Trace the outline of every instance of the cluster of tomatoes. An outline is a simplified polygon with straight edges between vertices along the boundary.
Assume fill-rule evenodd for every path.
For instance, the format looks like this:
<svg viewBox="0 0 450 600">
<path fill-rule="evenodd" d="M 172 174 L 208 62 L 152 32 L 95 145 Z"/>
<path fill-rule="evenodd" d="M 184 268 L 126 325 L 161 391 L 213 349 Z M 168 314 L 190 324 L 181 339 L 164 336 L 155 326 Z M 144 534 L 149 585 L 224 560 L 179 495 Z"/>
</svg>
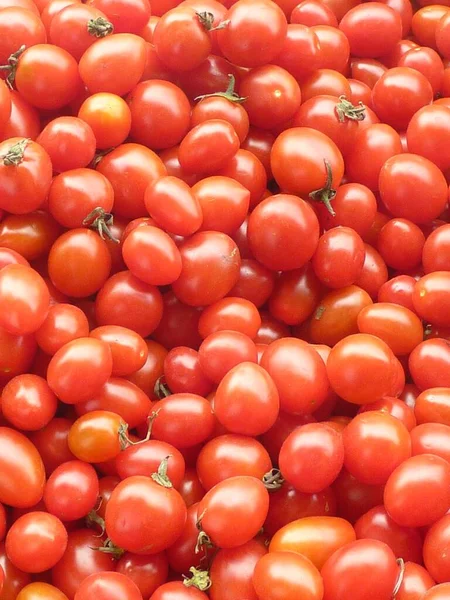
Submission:
<svg viewBox="0 0 450 600">
<path fill-rule="evenodd" d="M 151 0 L 17 0 L 0 1 L 0 600 L 450 600 L 450 0 L 365 2 L 355 0 Z"/>
</svg>

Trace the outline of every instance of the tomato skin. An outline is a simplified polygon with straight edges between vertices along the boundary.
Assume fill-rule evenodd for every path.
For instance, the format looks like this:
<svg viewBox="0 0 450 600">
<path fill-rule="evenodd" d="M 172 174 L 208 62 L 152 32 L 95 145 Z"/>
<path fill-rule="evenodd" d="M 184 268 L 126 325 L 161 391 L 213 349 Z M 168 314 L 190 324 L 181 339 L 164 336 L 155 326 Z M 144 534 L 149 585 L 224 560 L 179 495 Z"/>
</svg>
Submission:
<svg viewBox="0 0 450 600">
<path fill-rule="evenodd" d="M 111 267 L 111 257 L 106 243 L 96 232 L 82 228 L 76 228 L 68 231 L 60 236 L 52 246 L 48 260 L 49 276 L 57 289 L 67 295 L 77 298 L 82 298 L 92 295 L 102 287 L 109 275 Z"/>
<path fill-rule="evenodd" d="M 212 119 L 221 119 L 227 121 L 232 124 L 238 136 L 241 143 L 245 140 L 249 131 L 249 118 L 246 110 L 239 103 L 230 103 L 227 99 L 217 96 L 205 98 L 196 104 L 192 110 L 191 117 L 191 127 L 194 127 L 202 122 Z"/>
<path fill-rule="evenodd" d="M 171 237 L 159 228 L 151 226 L 143 226 L 135 229 L 127 236 L 122 246 L 122 252 L 125 263 L 133 275 L 148 284 L 158 286 L 171 284 L 178 279 L 182 269 L 181 255 Z"/>
<path fill-rule="evenodd" d="M 1 196 L 0 207 L 10 213 L 17 214 L 24 214 L 37 209 L 45 201 L 51 184 L 52 168 L 50 157 L 43 147 L 32 141 L 17 137 L 12 137 L 0 143 L 0 156 L 4 157 L 0 164 L 0 188 Z M 24 145 L 23 157 L 15 166 L 8 163 L 5 157 L 17 143 Z"/>
<path fill-rule="evenodd" d="M 45 481 L 45 472 L 41 457 L 32 443 L 20 433 L 7 427 L 0 427 L 0 445 L 1 469 L 5 476 L 0 487 L 0 502 L 19 508 L 26 508 L 34 506 L 42 498 Z"/>
<path fill-rule="evenodd" d="M 195 394 L 189 393 L 178 393 L 161 400 L 154 408 L 159 411 L 152 428 L 152 438 L 164 441 L 180 449 L 192 447 L 208 439 L 212 433 L 215 425 L 215 419 L 209 401 Z"/>
<path fill-rule="evenodd" d="M 201 123 L 190 130 L 181 142 L 178 155 L 181 166 L 187 173 L 210 173 L 212 174 L 224 166 L 237 152 L 240 144 L 239 139 L 232 125 L 222 119 L 211 119 Z"/>
<path fill-rule="evenodd" d="M 372 96 L 373 108 L 380 120 L 399 130 L 405 130 L 411 118 L 420 108 L 431 103 L 433 99 L 433 93 L 432 86 L 423 74 L 416 70 L 409 67 L 395 67 L 390 69 L 378 80 L 373 89 Z"/>
<path fill-rule="evenodd" d="M 450 388 L 446 387 L 433 387 L 425 390 L 417 396 L 414 409 L 418 424 L 427 423 L 450 425 L 450 413 L 447 408 L 450 396 Z"/>
<path fill-rule="evenodd" d="M 16 599 L 21 600 L 33 600 L 46 597 L 45 598 L 49 600 L 68 600 L 66 595 L 57 588 L 52 585 L 42 582 L 35 582 L 25 586 L 20 592 Z"/>
<path fill-rule="evenodd" d="M 163 459 L 170 455 L 168 466 L 167 474 L 175 489 L 179 488 L 185 473 L 185 461 L 182 454 L 175 447 L 168 443 L 156 440 L 149 440 L 133 446 L 129 446 L 117 456 L 115 462 L 118 473 L 122 480 L 135 475 L 149 476 L 157 471 L 160 464 Z"/>
<path fill-rule="evenodd" d="M 448 543 L 450 532 L 450 521 L 449 516 L 445 515 L 431 526 L 427 533 L 424 541 L 423 554 L 424 564 L 430 575 L 437 583 L 447 582 L 449 578 L 449 563 L 446 554 L 445 549 Z"/>
<path fill-rule="evenodd" d="M 404 527 L 416 527 L 430 525 L 443 516 L 447 511 L 450 505 L 450 494 L 449 490 L 450 472 L 449 464 L 443 458 L 429 454 L 422 454 L 410 458 L 403 462 L 391 475 L 386 485 L 384 493 L 384 504 L 389 515 L 398 524 Z"/>
<path fill-rule="evenodd" d="M 217 389 L 214 401 L 214 411 L 217 418 L 228 432 L 252 436 L 257 436 L 267 431 L 275 423 L 279 410 L 279 395 L 274 382 L 268 373 L 260 366 L 250 362 L 243 362 L 234 367 L 224 376 Z"/>
<path fill-rule="evenodd" d="M 112 357 L 110 349 L 106 342 L 92 338 L 79 338 L 64 345 L 55 353 L 50 362 L 47 377 L 49 385 L 60 400 L 68 404 L 73 404 L 88 400 L 98 392 L 111 375 L 112 369 Z M 80 369 L 84 372 L 83 381 L 79 378 Z"/>
<path fill-rule="evenodd" d="M 182 302 L 190 306 L 206 306 L 212 304 L 227 295 L 238 280 L 241 261 L 239 251 L 234 241 L 224 233 L 208 231 L 210 232 L 198 232 L 185 241 L 179 248 L 182 260 L 182 269 L 181 274 L 177 281 L 173 283 L 172 288 L 177 298 Z"/>
<path fill-rule="evenodd" d="M 380 172 L 379 187 L 382 200 L 387 209 L 395 216 L 408 219 L 414 223 L 423 224 L 438 217 L 444 209 L 448 198 L 448 186 L 442 173 L 435 164 L 425 158 L 416 155 L 404 153 L 398 156 L 394 156 L 387 160 Z M 426 203 L 422 198 L 427 198 Z"/>
<path fill-rule="evenodd" d="M 397 12 L 385 4 L 381 3 L 371 3 L 368 7 L 360 5 L 353 8 L 345 14 L 339 25 L 340 30 L 345 34 L 349 41 L 352 55 L 360 57 L 376 58 L 390 53 L 402 36 L 402 24 L 401 19 Z"/>
<path fill-rule="evenodd" d="M 425 273 L 428 274 L 435 271 L 446 271 L 450 269 L 450 264 L 448 261 L 448 255 L 450 240 L 450 225 L 442 225 L 430 233 L 425 242 L 422 255 L 422 263 Z"/>
<path fill-rule="evenodd" d="M 270 543 L 269 552 L 295 552 L 306 557 L 320 570 L 328 558 L 338 549 L 356 540 L 354 528 L 345 520 L 337 517 L 319 516 L 311 516 L 293 521 L 277 531 Z"/>
<path fill-rule="evenodd" d="M 329 288 L 342 288 L 353 284 L 362 272 L 365 255 L 365 250 L 363 241 L 359 235 L 352 229 L 345 227 L 336 227 L 324 233 L 319 240 L 318 245 L 312 259 L 311 263 L 315 273 L 321 282 Z"/>
<path fill-rule="evenodd" d="M 2 414 L 13 426 L 21 430 L 30 431 L 36 431 L 47 425 L 55 415 L 57 407 L 57 400 L 55 396 L 44 379 L 36 375 L 30 374 L 26 374 L 17 376 L 7 383 L 2 392 L 1 403 Z"/>
<path fill-rule="evenodd" d="M 274 381 L 280 396 L 280 406 L 282 410 L 290 413 L 303 415 L 312 413 L 323 403 L 329 390 L 329 386 L 324 362 L 314 349 L 303 341 L 288 337 L 276 341 L 269 345 L 262 357 L 261 366 L 267 371 Z M 302 365 L 301 370 L 298 365 Z"/>
<path fill-rule="evenodd" d="M 418 530 L 411 528 L 400 527 L 390 518 L 383 506 L 377 506 L 361 516 L 355 524 L 355 531 L 358 539 L 373 539 L 378 540 L 387 544 L 398 558 L 402 558 L 406 561 L 422 562 L 422 549 L 423 543 L 422 538 Z"/>
<path fill-rule="evenodd" d="M 17 335 L 25 335 L 33 333 L 41 326 L 49 310 L 50 298 L 48 290 L 44 280 L 38 273 L 26 265 L 18 264 L 11 264 L 1 268 L 0 277 L 0 325 L 10 333 Z"/>
<path fill-rule="evenodd" d="M 2 589 L 2 594 L 5 598 L 5 600 L 15 600 L 21 589 L 22 589 L 30 583 L 31 577 L 29 573 L 26 573 L 17 568 L 7 557 L 4 543 L 0 543 L 0 564 L 4 578 Z"/>
<path fill-rule="evenodd" d="M 230 330 L 239 331 L 251 338 L 255 337 L 261 324 L 261 319 L 258 311 L 253 303 L 247 300 L 230 296 L 215 303 L 206 308 L 202 313 L 199 320 L 199 332 L 203 340 L 209 335 L 217 331 L 226 330 Z"/>
<path fill-rule="evenodd" d="M 376 401 L 389 393 L 394 381 L 396 372 L 391 359 L 393 355 L 387 344 L 375 336 L 367 334 L 356 334 L 349 336 L 338 342 L 331 352 L 327 364 L 328 376 L 331 386 L 336 393 L 346 401 L 357 404 L 365 404 Z"/>
<path fill-rule="evenodd" d="M 216 437 L 206 443 L 200 452 L 196 465 L 197 472 L 202 485 L 207 492 L 218 483 L 228 478 L 240 475 L 252 476 L 260 479 L 273 468 L 269 455 L 261 443 L 250 437 L 231 433 Z"/>
<path fill-rule="evenodd" d="M 177 177 L 171 176 L 162 177 L 150 183 L 146 190 L 144 199 L 146 207 L 151 217 L 167 232 L 184 236 L 193 234 L 200 228 L 203 220 L 201 206 L 194 193 L 186 183 Z"/>
<path fill-rule="evenodd" d="M 117 563 L 117 572 L 126 576 L 134 582 L 138 587 L 144 599 L 147 598 L 166 582 L 168 573 L 168 564 L 167 559 L 164 553 L 147 556 L 142 556 L 129 553 L 125 553 Z"/>
<path fill-rule="evenodd" d="M 2 65 L 6 65 L 11 54 L 17 51 L 22 44 L 28 47 L 38 44 L 42 44 L 46 42 L 46 33 L 44 25 L 39 17 L 39 13 L 34 11 L 29 7 L 11 4 L 9 1 L 6 5 L 2 5 L 1 9 L 5 11 L 0 16 L 0 36 L 2 41 L 0 45 L 0 61 Z"/>
<path fill-rule="evenodd" d="M 25 215 L 15 215 L 11 214 L 2 220 L 0 227 L 0 243 L 2 247 L 11 249 L 19 253 L 23 257 L 28 260 L 35 260 L 47 256 L 52 245 L 61 233 L 61 228 L 55 220 L 47 213 L 39 210 Z"/>
<path fill-rule="evenodd" d="M 435 583 L 425 568 L 418 564 L 411 562 L 406 562 L 403 580 L 396 596 L 398 600 L 421 600 L 429 589 L 433 587 Z"/>
<path fill-rule="evenodd" d="M 39 347 L 48 355 L 53 355 L 63 346 L 70 341 L 82 337 L 88 337 L 89 333 L 89 324 L 87 318 L 81 309 L 72 305 L 63 303 L 51 306 L 44 321 L 35 334 Z"/>
<path fill-rule="evenodd" d="M 189 129 L 190 123 L 190 105 L 187 97 L 184 92 L 173 83 L 159 80 L 140 82 L 132 91 L 127 99 L 131 112 L 132 121 L 131 130 L 131 137 L 137 142 L 153 149 L 170 148 L 181 142 Z"/>
<path fill-rule="evenodd" d="M 222 548 L 235 548 L 250 541 L 257 533 L 262 526 L 267 514 L 269 503 L 269 494 L 261 481 L 253 477 L 247 476 L 236 476 L 225 480 L 217 484 L 205 494 L 198 507 L 198 514 L 201 521 L 201 528 L 210 538 L 212 542 Z M 235 523 L 232 531 L 229 526 L 231 519 Z"/>
<path fill-rule="evenodd" d="M 105 520 L 107 533 L 116 545 L 131 552 L 149 554 L 155 554 L 167 548 L 173 544 L 181 533 L 186 520 L 186 507 L 180 495 L 175 489 L 163 487 L 148 477 L 138 476 L 132 476 L 119 483 L 113 492 L 107 506 Z"/>
<path fill-rule="evenodd" d="M 409 368 L 414 384 L 421 390 L 438 387 L 450 387 L 450 379 L 448 375 L 448 366 L 450 363 L 450 345 L 447 339 L 433 338 L 421 343 L 414 349 L 409 358 Z"/>
<path fill-rule="evenodd" d="M 259 559 L 267 553 L 267 549 L 261 541 L 256 539 L 250 541 L 243 545 L 236 548 L 221 549 L 214 558 L 210 571 L 212 586 L 209 593 L 212 600 L 233 600 L 238 597 L 244 597 L 248 600 L 258 600 L 252 584 L 252 578 L 255 567 Z"/>
<path fill-rule="evenodd" d="M 295 196 L 286 194 L 277 194 L 262 201 L 251 214 L 248 225 L 248 239 L 251 252 L 258 261 L 270 269 L 286 271 L 303 267 L 311 258 L 317 247 L 319 236 L 319 226 L 317 218 L 312 208 L 303 200 Z M 304 239 L 304 243 L 298 244 L 299 238 Z M 283 244 L 279 245 L 282 238 Z"/>
<path fill-rule="evenodd" d="M 220 50 L 227 60 L 234 64 L 246 67 L 254 67 L 267 64 L 278 55 L 282 48 L 287 29 L 287 21 L 281 9 L 273 2 L 261 0 L 245 0 L 245 2 L 238 2 L 231 7 L 225 16 L 225 20 L 229 20 L 230 24 L 225 28 L 217 32 L 217 37 Z"/>
<path fill-rule="evenodd" d="M 131 600 L 141 600 L 142 596 L 139 589 L 133 581 L 121 573 L 109 572 L 103 573 L 95 573 L 87 577 L 81 584 L 75 595 L 74 600 L 87 600 L 88 598 L 95 597 L 99 600 L 118 600 L 122 599 Z"/>
<path fill-rule="evenodd" d="M 434 271 L 427 274 L 418 281 L 415 285 L 412 297 L 412 301 L 416 312 L 423 319 L 437 326 L 446 327 L 450 326 L 450 319 L 446 308 L 448 305 L 448 295 L 450 291 L 450 273 L 447 271 Z"/>
<path fill-rule="evenodd" d="M 74 422 L 70 429 L 68 437 L 68 442 L 70 450 L 79 460 L 92 463 L 98 463 L 105 462 L 114 458 L 119 454 L 121 447 L 119 433 L 124 426 L 124 421 L 118 414 L 104 410 L 96 410 L 81 416 Z"/>
<path fill-rule="evenodd" d="M 200 365 L 199 355 L 197 351 L 190 348 L 181 346 L 177 348 L 172 349 L 166 357 L 164 363 L 164 373 L 167 384 L 172 393 L 192 392 L 201 396 L 205 396 L 210 393 L 213 388 L 213 384 L 205 375 Z"/>
<path fill-rule="evenodd" d="M 187 587 L 180 581 L 171 581 L 160 586 L 152 595 L 149 600 L 207 600 L 208 598 L 207 594 L 194 587 Z"/>
<path fill-rule="evenodd" d="M 147 337 L 154 331 L 161 319 L 163 311 L 163 304 L 161 294 L 157 288 L 140 281 L 128 271 L 121 271 L 108 279 L 97 295 L 95 307 L 96 319 L 99 325 L 115 325 L 131 329 L 143 337 Z"/>
<path fill-rule="evenodd" d="M 387 160 L 391 157 L 403 153 L 400 137 L 394 129 L 385 123 L 378 123 L 361 130 L 355 138 L 352 148 L 346 158 L 346 171 L 350 180 L 367 186 L 371 191 L 378 191 L 378 182 L 380 171 Z"/>
<path fill-rule="evenodd" d="M 393 552 L 387 545 L 376 540 L 357 540 L 335 552 L 325 564 L 321 572 L 324 584 L 324 600 L 345 600 L 350 592 L 356 600 L 362 600 L 372 597 L 381 600 L 387 600 L 391 598 L 398 574 L 398 566 Z M 356 589 L 354 589 L 355 580 L 359 581 Z"/>
<path fill-rule="evenodd" d="M 397 304 L 379 302 L 362 309 L 358 316 L 357 323 L 360 332 L 375 335 L 387 343 L 395 355 L 408 355 L 418 345 L 423 341 L 423 329 L 422 324 L 417 315 L 408 309 Z M 394 329 L 402 331 L 403 335 L 392 335 Z"/>
<path fill-rule="evenodd" d="M 67 547 L 67 532 L 62 523 L 57 517 L 45 512 L 30 512 L 18 518 L 10 528 L 7 535 L 5 544 L 8 557 L 17 568 L 30 573 L 40 573 L 51 568 L 60 560 Z"/>
<path fill-rule="evenodd" d="M 306 600 L 320 600 L 323 596 L 323 583 L 319 572 L 307 558 L 293 552 L 270 552 L 258 561 L 253 576 L 253 583 L 257 596 L 261 600 L 275 600 L 283 595 L 287 597 L 300 597 Z"/>
<path fill-rule="evenodd" d="M 98 40 L 84 52 L 79 62 L 79 71 L 81 78 L 91 94 L 101 92 L 107 92 L 123 96 L 129 92 L 138 84 L 144 70 L 147 52 L 145 41 L 136 35 L 128 33 L 117 33 Z"/>
<path fill-rule="evenodd" d="M 305 198 L 312 192 L 324 187 L 327 176 L 326 168 L 324 161 L 328 161 L 332 172 L 332 178 L 331 187 L 336 188 L 342 179 L 344 168 L 344 163 L 341 152 L 332 140 L 321 132 L 307 127 L 295 127 L 282 132 L 273 144 L 271 152 L 271 167 L 276 181 L 285 192 L 296 194 Z"/>
<path fill-rule="evenodd" d="M 321 423 L 309 423 L 294 430 L 286 439 L 281 448 L 279 456 L 279 466 L 284 478 L 297 489 L 301 492 L 311 494 L 321 492 L 331 485 L 338 475 L 344 463 L 344 449 L 341 435 L 331 428 Z M 317 468 L 311 469 L 311 464 L 305 460 L 306 456 L 314 456 L 314 463 Z"/>
</svg>

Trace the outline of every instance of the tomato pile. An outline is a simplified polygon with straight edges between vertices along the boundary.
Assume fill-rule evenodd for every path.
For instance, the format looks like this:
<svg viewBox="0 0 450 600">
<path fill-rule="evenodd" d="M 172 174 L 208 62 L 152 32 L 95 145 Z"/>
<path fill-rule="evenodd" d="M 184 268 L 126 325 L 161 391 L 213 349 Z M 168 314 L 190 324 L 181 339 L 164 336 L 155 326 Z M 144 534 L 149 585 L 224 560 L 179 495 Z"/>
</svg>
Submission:
<svg viewBox="0 0 450 600">
<path fill-rule="evenodd" d="M 450 0 L 362 2 L 355 0 L 81 0 L 0 0 L 0 600 L 450 600 Z"/>
</svg>

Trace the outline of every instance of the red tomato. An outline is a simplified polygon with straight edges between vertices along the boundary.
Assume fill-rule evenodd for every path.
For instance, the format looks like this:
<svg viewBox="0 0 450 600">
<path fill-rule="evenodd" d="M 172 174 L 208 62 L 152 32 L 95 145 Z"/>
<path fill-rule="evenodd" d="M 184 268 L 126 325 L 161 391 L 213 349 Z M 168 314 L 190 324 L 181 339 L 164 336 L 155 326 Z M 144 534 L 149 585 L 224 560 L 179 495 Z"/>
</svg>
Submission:
<svg viewBox="0 0 450 600">
<path fill-rule="evenodd" d="M 147 22 L 150 17 L 151 12 L 150 3 L 146 0 L 90 0 L 90 4 L 104 12 L 113 25 L 114 29 L 116 33 L 134 33 L 139 34 Z"/>
<path fill-rule="evenodd" d="M 450 349 L 449 342 L 445 339 L 435 338 L 433 339 L 425 340 L 414 349 L 409 358 L 409 368 L 414 384 L 421 390 L 438 387 L 450 387 L 450 381 L 448 367 L 450 363 Z"/>
<path fill-rule="evenodd" d="M 318 245 L 312 259 L 311 263 L 315 273 L 321 282 L 329 288 L 342 288 L 353 284 L 358 278 L 362 271 L 365 257 L 365 249 L 363 240 L 353 229 L 345 227 L 336 227 L 324 233 L 319 240 Z"/>
<path fill-rule="evenodd" d="M 29 374 L 15 376 L 3 389 L 1 400 L 1 408 L 3 416 L 16 428 L 25 431 L 35 431 L 43 428 L 52 420 L 56 412 L 57 406 L 57 399 L 45 380 L 37 375 Z"/>
<path fill-rule="evenodd" d="M 141 600 L 142 596 L 138 587 L 132 580 L 122 573 L 105 572 L 103 573 L 95 573 L 87 577 L 81 584 L 74 597 L 74 600 L 87 600 L 95 596 L 98 600 Z"/>
</svg>

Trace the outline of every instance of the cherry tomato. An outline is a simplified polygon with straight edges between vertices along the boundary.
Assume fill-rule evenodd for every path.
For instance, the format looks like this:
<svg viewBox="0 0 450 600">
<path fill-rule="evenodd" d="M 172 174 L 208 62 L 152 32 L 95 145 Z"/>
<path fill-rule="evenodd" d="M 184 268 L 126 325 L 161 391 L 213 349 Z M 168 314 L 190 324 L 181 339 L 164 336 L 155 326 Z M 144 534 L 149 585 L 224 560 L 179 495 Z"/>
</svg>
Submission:
<svg viewBox="0 0 450 600">
<path fill-rule="evenodd" d="M 99 600 L 141 600 L 142 596 L 138 587 L 132 580 L 122 573 L 106 572 L 104 573 L 95 573 L 87 577 L 81 584 L 74 597 L 74 600 L 87 600 L 95 596 Z"/>
<path fill-rule="evenodd" d="M 311 263 L 315 273 L 321 282 L 329 288 L 342 288 L 353 284 L 362 272 L 365 255 L 364 243 L 360 236 L 352 229 L 345 227 L 336 227 L 324 233 L 319 240 L 318 245 L 312 259 Z"/>
<path fill-rule="evenodd" d="M 450 379 L 448 376 L 448 366 L 450 363 L 450 347 L 449 342 L 445 339 L 436 338 L 425 340 L 414 349 L 409 358 L 409 368 L 414 384 L 421 390 L 438 387 L 450 387 Z"/>
<path fill-rule="evenodd" d="M 446 271 L 434 271 L 421 278 L 415 285 L 412 297 L 413 306 L 420 317 L 428 322 L 438 326 L 447 327 L 450 325 L 450 320 L 445 309 L 448 303 L 448 295 L 450 288 L 450 273 Z"/>
<path fill-rule="evenodd" d="M 431 577 L 426 569 L 419 564 L 411 562 L 406 562 L 405 564 L 403 578 L 396 596 L 398 600 L 421 600 L 429 589 L 433 587 L 435 582 Z"/>
<path fill-rule="evenodd" d="M 69 432 L 68 441 L 69 447 L 71 451 L 79 460 L 96 463 L 104 462 L 114 458 L 118 455 L 121 449 L 120 434 L 123 429 L 125 424 L 123 420 L 118 414 L 104 410 L 97 410 L 88 413 L 78 418 L 73 424 Z"/>
<path fill-rule="evenodd" d="M 1 405 L 2 415 L 16 428 L 25 431 L 35 431 L 41 429 L 47 425 L 55 415 L 57 407 L 57 399 L 45 380 L 37 375 L 29 374 L 15 376 L 2 390 Z"/>
</svg>

